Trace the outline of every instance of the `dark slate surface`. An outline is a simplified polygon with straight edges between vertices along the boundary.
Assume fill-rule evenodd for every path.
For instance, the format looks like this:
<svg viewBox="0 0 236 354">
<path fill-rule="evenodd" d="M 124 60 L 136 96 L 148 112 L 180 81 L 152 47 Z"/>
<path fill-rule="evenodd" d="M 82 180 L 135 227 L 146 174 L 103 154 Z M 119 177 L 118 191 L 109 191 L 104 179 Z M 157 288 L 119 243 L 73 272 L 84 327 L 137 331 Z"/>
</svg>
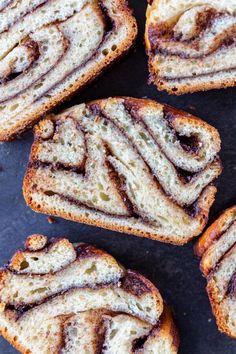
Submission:
<svg viewBox="0 0 236 354">
<path fill-rule="evenodd" d="M 24 134 L 20 140 L 0 145 L 0 186 L 1 190 L 0 207 L 0 263 L 4 264 L 16 249 L 21 247 L 26 236 L 32 233 L 42 233 L 51 237 L 65 235 L 69 237 L 71 241 L 81 241 L 93 243 L 111 253 L 127 267 L 132 268 L 139 271 L 152 280 L 159 289 L 167 302 L 173 306 L 180 332 L 181 340 L 180 354 L 236 354 L 236 341 L 228 338 L 217 331 L 205 290 L 205 282 L 198 268 L 198 260 L 194 257 L 191 243 L 184 247 L 177 247 L 135 237 L 57 219 L 57 224 L 49 224 L 45 215 L 34 214 L 25 204 L 21 190 L 23 177 L 32 140 L 32 132 Z M 236 89 L 231 89 L 174 97 L 157 91 L 146 83 L 148 78 L 147 61 L 143 45 L 143 36 L 146 4 L 145 0 L 130 0 L 139 24 L 139 35 L 136 47 L 130 52 L 128 56 L 118 63 L 82 93 L 77 95 L 68 105 L 78 103 L 95 98 L 100 98 L 115 95 L 127 95 L 137 97 L 142 97 L 146 96 L 172 105 L 198 115 L 219 129 L 223 143 L 221 157 L 223 161 L 224 171 L 218 182 L 219 189 L 215 203 L 210 216 L 211 220 L 223 209 L 232 205 L 236 200 L 236 147 L 235 143 L 236 127 L 236 104 L 235 99 Z M 4 340 L 0 338 L 0 353 L 9 354 L 17 353 Z"/>
</svg>

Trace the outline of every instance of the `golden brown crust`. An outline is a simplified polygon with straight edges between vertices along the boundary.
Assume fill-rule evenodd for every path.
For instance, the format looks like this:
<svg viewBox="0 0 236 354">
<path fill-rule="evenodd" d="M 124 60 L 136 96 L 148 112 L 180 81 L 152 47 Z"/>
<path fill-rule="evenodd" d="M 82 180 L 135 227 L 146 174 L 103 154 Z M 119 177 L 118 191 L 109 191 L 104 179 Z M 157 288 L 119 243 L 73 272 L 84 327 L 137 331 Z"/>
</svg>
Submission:
<svg viewBox="0 0 236 354">
<path fill-rule="evenodd" d="M 36 122 L 43 116 L 48 113 L 54 108 L 58 105 L 69 99 L 77 92 L 85 87 L 99 75 L 107 68 L 116 60 L 117 60 L 128 51 L 134 42 L 136 38 L 137 34 L 137 24 L 135 19 L 125 0 L 114 0 L 115 2 L 116 11 L 121 13 L 120 20 L 125 21 L 129 27 L 129 33 L 125 42 L 124 42 L 117 47 L 116 51 L 110 53 L 106 56 L 91 70 L 85 73 L 82 79 L 76 82 L 71 86 L 63 91 L 62 93 L 55 96 L 45 104 L 39 107 L 33 114 L 31 113 L 25 116 L 24 121 L 19 122 L 13 126 L 9 129 L 5 129 L 0 132 L 0 141 L 8 141 L 13 139 Z"/>
<path fill-rule="evenodd" d="M 172 350 L 177 352 L 179 347 L 180 341 L 179 336 L 179 332 L 174 321 L 173 317 L 172 312 L 169 306 L 165 305 L 164 308 L 163 315 L 162 313 L 161 321 L 160 330 L 165 333 L 167 333 L 164 335 L 172 339 Z"/>
<path fill-rule="evenodd" d="M 30 250 L 32 251 L 36 250 L 40 250 L 40 249 L 44 248 L 47 242 L 47 238 L 43 235 L 37 234 L 33 234 L 28 237 L 25 242 L 25 247 Z"/>
<path fill-rule="evenodd" d="M 0 335 L 6 339 L 13 347 L 21 353 L 24 354 L 31 354 L 32 352 L 24 347 L 20 342 L 17 337 L 18 336 L 11 335 L 6 328 L 1 328 L 0 326 Z"/>
<path fill-rule="evenodd" d="M 208 296 L 210 300 L 212 311 L 215 317 L 216 323 L 219 330 L 221 332 L 225 334 L 229 337 L 235 339 L 236 339 L 236 334 L 232 332 L 228 325 L 229 318 L 226 316 L 230 316 L 227 314 L 226 314 L 221 305 L 221 304 L 216 303 L 213 299 L 213 294 L 214 290 L 209 287 L 207 287 L 207 290 Z"/>
<path fill-rule="evenodd" d="M 232 206 L 224 211 L 206 230 L 196 243 L 194 249 L 197 256 L 201 257 L 200 268 L 207 281 L 207 291 L 210 301 L 213 313 L 216 319 L 216 322 L 219 330 L 231 337 L 236 339 L 236 334 L 229 325 L 230 321 L 230 317 L 232 314 L 232 308 L 229 308 L 228 301 L 234 301 L 236 295 L 230 293 L 230 283 L 233 278 L 226 279 L 228 274 L 226 270 L 224 274 L 224 279 L 220 280 L 219 275 L 216 276 L 223 263 L 229 262 L 229 258 L 232 258 L 235 246 L 234 237 L 228 245 L 226 238 L 220 244 L 221 237 L 224 237 L 224 234 L 235 225 L 236 213 L 236 206 Z M 223 289 L 222 285 L 218 282 L 227 282 Z M 225 246 L 224 250 L 221 249 Z"/>
<path fill-rule="evenodd" d="M 182 245 L 200 234 L 207 222 L 208 218 L 209 210 L 214 201 L 216 192 L 217 190 L 215 186 L 209 185 L 203 190 L 198 200 L 199 214 L 199 226 L 194 231 L 194 233 L 183 239 L 176 240 L 172 235 L 167 236 L 142 230 L 138 227 L 122 226 L 112 222 L 104 216 L 97 220 L 85 215 L 76 215 L 72 213 L 64 211 L 60 209 L 55 210 L 54 207 L 43 205 L 39 205 L 31 199 L 31 195 L 36 174 L 36 169 L 30 165 L 38 155 L 39 146 L 37 143 L 37 138 L 42 134 L 43 126 L 39 124 L 35 126 L 35 142 L 32 146 L 29 165 L 24 179 L 23 188 L 24 197 L 27 203 L 34 211 L 57 216 L 70 220 L 84 223 L 124 233 L 126 233 L 149 238 L 179 245 Z M 195 122 L 195 124 L 205 128 L 213 137 L 217 145 L 221 141 L 218 132 L 212 127 L 200 119 L 185 112 L 168 107 L 169 110 L 174 113 L 174 117 L 177 117 L 184 122 Z M 163 106 L 153 100 L 140 99 L 136 99 L 128 97 L 121 97 L 119 98 L 110 98 L 110 100 L 122 99 L 138 108 L 142 107 L 159 108 Z M 96 100 L 87 104 L 88 106 L 105 105 L 107 100 Z M 67 200 L 63 200 L 63 204 L 68 205 L 68 211 L 71 203 Z M 51 118 L 56 120 L 56 116 Z"/>
<path fill-rule="evenodd" d="M 149 28 L 154 25 L 155 25 L 159 32 L 165 31 L 165 23 L 157 24 L 150 19 L 154 17 L 152 15 L 152 11 L 158 9 L 159 3 L 160 5 L 160 0 L 154 0 L 147 6 L 146 17 L 146 22 L 145 33 L 144 37 L 145 45 L 148 57 L 148 64 L 150 75 L 150 81 L 156 86 L 158 90 L 165 91 L 170 94 L 179 95 L 201 91 L 205 91 L 215 89 L 222 89 L 230 87 L 234 87 L 236 84 L 235 73 L 235 69 L 228 70 L 233 73 L 230 78 L 226 79 L 214 77 L 211 73 L 204 75 L 206 79 L 201 82 L 197 82 L 193 79 L 196 77 L 189 77 L 186 82 L 182 82 L 177 79 L 166 79 L 163 77 L 159 77 L 158 72 L 158 64 L 154 65 L 154 55 L 152 52 L 152 47 L 149 36 Z M 201 5 L 198 4 L 194 6 Z M 187 7 L 188 9 L 192 7 Z M 163 28 L 161 27 L 163 24 Z"/>
<path fill-rule="evenodd" d="M 191 89 L 188 88 L 190 87 L 186 85 L 180 88 L 178 88 L 178 91 L 174 92 L 175 95 L 180 95 L 202 91 L 206 91 L 216 89 L 225 89 L 231 87 L 235 87 L 236 85 L 236 79 L 232 78 L 223 82 L 222 80 L 221 80 L 213 82 L 209 81 L 208 82 L 203 84 L 199 83 L 191 84 Z M 173 93 L 173 88 L 166 86 L 161 83 L 156 85 L 158 86 L 159 90 L 164 90 L 170 94 L 174 94 Z M 210 81 L 210 77 L 209 75 L 209 79 Z"/>
<path fill-rule="evenodd" d="M 100 289 L 110 287 L 121 291 L 119 297 L 123 296 L 134 298 L 138 301 L 146 301 L 146 295 L 152 304 L 152 309 L 142 310 L 144 318 L 140 317 L 136 314 L 128 311 L 110 310 L 102 307 L 100 308 L 92 305 L 91 309 L 83 310 L 88 314 L 88 318 L 94 319 L 96 327 L 96 318 L 100 318 L 102 314 L 113 316 L 121 314 L 125 314 L 145 323 L 149 326 L 150 333 L 147 338 L 151 345 L 158 341 L 167 340 L 171 346 L 171 353 L 176 353 L 179 345 L 179 339 L 178 332 L 174 324 L 170 310 L 166 306 L 163 310 L 163 303 L 162 298 L 158 290 L 150 281 L 140 274 L 134 271 L 128 270 L 123 273 L 121 272 L 118 279 L 114 283 L 112 278 L 110 284 L 101 283 L 98 287 L 94 287 L 93 278 L 91 276 L 90 283 L 80 289 L 86 292 L 86 288 L 99 293 Z M 44 303 L 49 301 L 53 307 L 53 300 L 64 299 L 69 292 L 76 293 L 77 288 L 71 289 L 70 288 L 62 293 L 55 294 L 53 299 L 49 294 L 47 298 L 38 302 L 31 303 L 27 296 L 27 304 L 31 304 L 31 308 L 25 310 L 22 307 L 22 313 L 17 315 L 15 310 L 21 308 L 21 301 L 20 297 L 12 308 L 6 309 L 10 302 L 5 299 L 1 304 L 0 313 L 0 319 L 1 323 L 0 334 L 21 353 L 30 354 L 31 352 L 27 347 L 27 343 L 30 342 L 30 336 L 27 335 L 28 341 L 21 332 L 22 323 L 26 325 L 30 318 L 36 321 L 35 313 L 45 312 L 45 321 L 47 320 Z M 59 328 L 55 339 L 55 343 L 59 343 L 55 346 L 53 353 L 59 353 L 65 342 L 64 341 L 66 334 L 64 331 L 64 323 L 66 326 L 66 320 L 76 316 L 83 312 L 81 309 L 73 312 L 69 309 L 63 311 L 63 306 L 61 306 L 61 313 L 55 314 L 54 320 L 58 321 Z M 80 244 L 73 247 L 78 251 L 78 257 L 84 253 L 84 256 L 91 257 L 97 256 L 107 260 L 108 265 L 114 262 L 118 268 L 118 265 L 113 257 L 101 250 L 89 245 Z M 32 282 L 35 276 L 29 272 L 25 277 L 28 275 L 28 281 L 32 293 Z M 61 239 L 54 240 L 45 246 L 45 252 L 52 242 L 56 243 L 61 241 Z M 13 277 L 21 277 L 21 274 L 16 271 Z M 149 322 L 149 312 L 155 309 Z M 3 301 L 4 294 L 0 286 L 1 297 Z M 30 253 L 34 254 L 34 251 L 25 249 Z M 0 284 L 4 286 L 2 279 L 0 279 Z M 8 268 L 4 271 L 12 273 Z M 33 334 L 37 338 L 37 330 Z M 80 277 L 77 273 L 73 276 Z M 34 285 L 38 288 L 38 282 Z M 47 337 L 51 335 L 49 330 Z M 105 341 L 104 337 L 99 340 Z M 47 276 L 52 276 L 50 272 Z M 35 242 L 38 240 L 36 235 Z M 30 314 L 31 310 L 35 312 Z M 31 235 L 31 239 L 35 236 Z M 47 331 L 49 327 L 46 327 Z"/>
<path fill-rule="evenodd" d="M 197 241 L 195 244 L 194 249 L 197 256 L 202 257 L 202 256 L 206 250 L 210 247 L 217 238 L 219 238 L 223 230 L 223 228 L 225 224 L 228 220 L 229 219 L 236 215 L 236 206 L 234 206 L 227 209 L 207 228 L 203 234 Z"/>
<path fill-rule="evenodd" d="M 206 207 L 203 211 L 204 212 L 201 224 L 196 230 L 195 234 L 188 238 L 183 240 L 181 239 L 177 241 L 172 239 L 170 234 L 167 238 L 165 235 L 161 235 L 147 232 L 134 227 L 120 226 L 117 224 L 112 223 L 101 218 L 99 221 L 85 216 L 78 216 L 72 215 L 69 211 L 68 213 L 57 210 L 47 207 L 42 207 L 33 202 L 30 193 L 31 181 L 33 180 L 35 173 L 35 169 L 28 168 L 27 172 L 24 179 L 23 189 L 23 193 L 26 203 L 36 212 L 42 213 L 44 214 L 57 216 L 65 219 L 90 225 L 110 230 L 128 234 L 160 241 L 165 243 L 169 243 L 181 246 L 192 240 L 202 232 L 204 228 L 207 223 L 208 219 L 209 210 L 214 202 L 217 189 L 213 186 L 210 186 L 211 191 L 208 190 L 208 203 Z M 70 206 L 69 202 L 67 206 Z"/>
</svg>

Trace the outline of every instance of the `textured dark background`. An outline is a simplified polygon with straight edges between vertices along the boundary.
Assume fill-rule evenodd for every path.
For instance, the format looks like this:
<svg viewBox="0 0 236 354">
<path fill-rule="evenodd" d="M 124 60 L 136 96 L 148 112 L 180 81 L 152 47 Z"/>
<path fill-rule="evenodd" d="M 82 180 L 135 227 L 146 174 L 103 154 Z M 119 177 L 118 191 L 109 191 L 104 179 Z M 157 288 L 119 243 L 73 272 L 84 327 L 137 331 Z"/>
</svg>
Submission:
<svg viewBox="0 0 236 354">
<path fill-rule="evenodd" d="M 201 275 L 198 266 L 198 260 L 194 257 L 191 243 L 183 247 L 178 247 L 162 244 L 158 242 L 126 235 L 57 219 L 56 224 L 49 224 L 45 215 L 36 214 L 27 207 L 24 201 L 21 190 L 23 177 L 32 141 L 32 133 L 28 132 L 15 142 L 0 144 L 0 265 L 4 264 L 16 249 L 21 247 L 26 236 L 33 233 L 42 233 L 51 237 L 67 235 L 71 241 L 81 241 L 93 243 L 109 252 L 127 267 L 138 270 L 154 282 L 167 302 L 173 306 L 181 338 L 180 354 L 236 354 L 236 341 L 230 339 L 218 332 L 211 311 L 209 302 L 205 290 L 205 281 Z M 236 89 L 217 90 L 176 97 L 159 92 L 152 86 L 147 85 L 148 74 L 146 57 L 143 44 L 143 38 L 145 18 L 146 0 L 129 0 L 130 4 L 133 8 L 139 25 L 139 35 L 135 48 L 123 60 L 116 64 L 112 68 L 80 94 L 76 95 L 74 99 L 67 106 L 96 98 L 101 98 L 116 95 L 127 95 L 137 97 L 149 97 L 172 105 L 200 116 L 219 130 L 222 140 L 222 149 L 221 156 L 224 167 L 224 171 L 218 182 L 218 194 L 210 216 L 211 221 L 223 209 L 232 205 L 236 200 L 236 146 L 235 142 L 236 126 L 236 103 L 235 99 Z M 17 353 L 4 340 L 0 338 L 0 354 L 10 354 Z"/>
</svg>

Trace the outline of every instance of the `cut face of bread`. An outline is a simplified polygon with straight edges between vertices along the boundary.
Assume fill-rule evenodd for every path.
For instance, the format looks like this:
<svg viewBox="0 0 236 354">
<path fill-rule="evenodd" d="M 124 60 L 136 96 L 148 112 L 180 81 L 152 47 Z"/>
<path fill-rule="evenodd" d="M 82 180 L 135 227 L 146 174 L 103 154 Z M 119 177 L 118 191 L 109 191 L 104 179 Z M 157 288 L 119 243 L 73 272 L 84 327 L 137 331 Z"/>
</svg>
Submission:
<svg viewBox="0 0 236 354">
<path fill-rule="evenodd" d="M 201 269 L 204 275 L 207 279 L 207 290 L 213 311 L 216 318 L 217 324 L 220 330 L 230 336 L 236 339 L 236 206 L 234 206 L 227 210 L 209 227 L 198 241 L 195 247 L 196 254 L 201 257 Z"/>
<path fill-rule="evenodd" d="M 135 20 L 128 8 L 125 0 L 76 0 L 72 1 L 56 0 L 27 0 L 15 1 L 5 1 L 0 8 L 0 46 L 1 50 L 0 59 L 0 140 L 8 140 L 36 121 L 40 116 L 60 103 L 76 91 L 84 86 L 101 72 L 116 59 L 126 52 L 134 41 L 137 31 Z"/>
<path fill-rule="evenodd" d="M 214 200 L 216 189 L 212 184 L 221 172 L 221 166 L 218 157 L 220 146 L 220 137 L 215 129 L 199 119 L 188 114 L 149 100 L 143 100 L 128 98 L 110 98 L 76 106 L 56 116 L 48 116 L 35 127 L 35 140 L 32 148 L 29 165 L 24 181 L 24 195 L 27 203 L 33 210 L 99 226 L 110 229 L 182 245 L 201 232 L 207 220 L 210 207 Z"/>
<path fill-rule="evenodd" d="M 179 94 L 216 88 L 223 88 L 236 85 L 236 2 L 227 0 L 213 0 L 202 2 L 195 0 L 172 0 L 168 1 L 164 0 L 153 0 L 148 6 L 145 38 L 147 53 L 149 57 L 149 68 L 151 76 L 151 80 L 160 90 L 164 90 L 172 94 Z"/>
<path fill-rule="evenodd" d="M 66 239 L 57 239 L 49 243 L 46 237 L 41 235 L 32 235 L 27 240 L 25 244 L 27 248 L 16 253 L 6 268 L 0 270 L 0 333 L 22 353 L 43 354 L 95 354 L 99 353 L 114 354 L 129 354 L 151 353 L 176 354 L 178 350 L 178 335 L 169 309 L 163 303 L 161 295 L 152 283 L 138 273 L 121 267 L 114 258 L 95 247 L 83 244 L 73 245 Z M 61 255 L 66 254 L 66 261 Z"/>
</svg>

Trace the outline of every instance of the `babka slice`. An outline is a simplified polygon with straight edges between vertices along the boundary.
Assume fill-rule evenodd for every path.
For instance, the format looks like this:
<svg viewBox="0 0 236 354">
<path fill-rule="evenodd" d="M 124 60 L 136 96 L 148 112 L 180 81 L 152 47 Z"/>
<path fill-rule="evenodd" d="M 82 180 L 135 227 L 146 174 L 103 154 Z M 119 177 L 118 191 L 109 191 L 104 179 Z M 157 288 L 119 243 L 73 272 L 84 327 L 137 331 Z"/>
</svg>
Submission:
<svg viewBox="0 0 236 354">
<path fill-rule="evenodd" d="M 191 1 L 187 0 L 152 0 L 148 6 L 145 38 L 147 53 L 149 57 L 149 68 L 151 76 L 151 81 L 161 90 L 165 90 L 172 94 L 182 94 L 190 92 L 219 88 L 223 88 L 236 85 L 236 1 L 219 0 L 199 1 L 195 0 Z"/>
<path fill-rule="evenodd" d="M 196 254 L 201 257 L 200 269 L 207 280 L 207 289 L 213 312 L 214 313 L 219 330 L 236 339 L 236 205 L 231 208 L 226 210 L 222 214 L 205 232 L 198 241 L 195 247 Z"/>
<path fill-rule="evenodd" d="M 129 9 L 125 0 L 72 0 L 67 1 L 61 0 L 13 0 L 13 1 L 0 1 L 0 141 L 9 140 L 33 123 L 40 117 L 93 79 L 116 59 L 126 52 L 133 43 L 137 32 L 136 22 Z"/>
<path fill-rule="evenodd" d="M 35 127 L 35 140 L 33 144 L 29 163 L 24 182 L 24 194 L 26 202 L 33 210 L 122 232 L 143 236 L 176 244 L 183 244 L 201 233 L 206 223 L 210 207 L 214 200 L 216 189 L 212 184 L 221 172 L 221 165 L 219 161 L 220 139 L 217 130 L 199 119 L 188 114 L 150 100 L 127 98 L 109 98 L 73 107 L 58 115 L 48 116 Z"/>
<path fill-rule="evenodd" d="M 0 333 L 22 353 L 43 354 L 95 354 L 99 353 L 136 354 L 154 353 L 177 354 L 179 342 L 178 334 L 169 309 L 163 303 L 161 295 L 152 283 L 138 273 L 130 270 L 126 270 L 118 264 L 114 258 L 104 252 L 86 244 L 73 245 L 66 239 L 57 239 L 49 242 L 45 236 L 39 235 L 33 235 L 28 237 L 25 245 L 27 249 L 18 251 L 6 267 L 0 270 Z"/>
</svg>

